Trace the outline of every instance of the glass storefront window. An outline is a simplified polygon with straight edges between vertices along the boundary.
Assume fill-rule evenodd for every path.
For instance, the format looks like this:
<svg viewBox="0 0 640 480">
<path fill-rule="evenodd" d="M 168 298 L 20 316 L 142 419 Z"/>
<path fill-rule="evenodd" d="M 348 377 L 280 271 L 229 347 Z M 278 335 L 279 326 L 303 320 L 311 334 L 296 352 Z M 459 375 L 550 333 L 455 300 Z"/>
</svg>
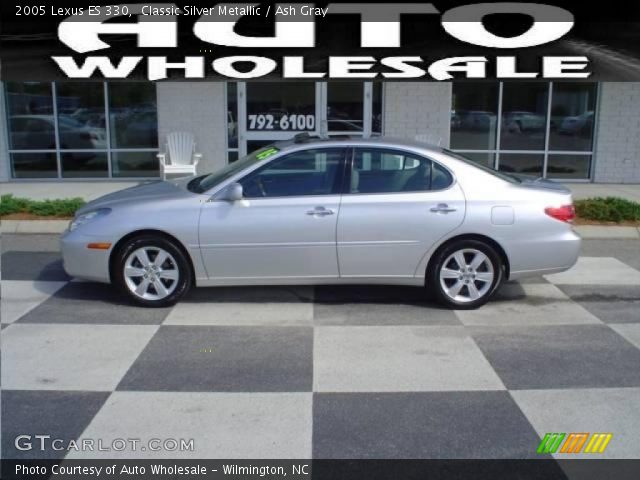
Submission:
<svg viewBox="0 0 640 480">
<path fill-rule="evenodd" d="M 227 132 L 227 163 L 233 163 L 239 159 L 239 137 L 238 92 L 238 82 L 226 82 L 227 102 L 227 116 L 226 120 Z"/>
<path fill-rule="evenodd" d="M 10 155 L 11 159 L 12 173 L 13 178 L 57 178 L 57 162 L 55 152 L 34 152 L 32 153 L 13 153 Z"/>
<path fill-rule="evenodd" d="M 591 151 L 593 143 L 594 121 L 596 102 L 596 86 L 592 84 L 570 83 L 554 83 L 551 112 L 551 124 L 549 144 L 550 150 L 563 151 Z"/>
<path fill-rule="evenodd" d="M 253 140 L 247 142 L 247 152 L 250 153 L 272 144 L 275 143 L 271 140 Z"/>
<path fill-rule="evenodd" d="M 62 178 L 93 178 L 108 177 L 108 160 L 106 152 L 94 152 L 87 151 L 83 152 L 63 152 L 61 156 Z"/>
<path fill-rule="evenodd" d="M 227 82 L 227 129 L 228 141 L 227 148 L 232 149 L 238 149 L 238 117 L 237 94 L 237 83 L 233 82 Z"/>
<path fill-rule="evenodd" d="M 229 151 L 228 154 L 228 163 L 232 163 L 238 160 L 239 158 L 239 152 L 237 151 Z"/>
<path fill-rule="evenodd" d="M 498 85 L 494 83 L 464 83 L 456 86 L 453 92 L 451 119 L 451 145 L 452 149 L 469 150 L 491 150 L 496 149 L 498 105 Z"/>
<path fill-rule="evenodd" d="M 495 154 L 483 152 L 473 153 L 466 152 L 462 155 L 474 162 L 478 163 L 487 167 L 493 168 L 495 165 Z"/>
<path fill-rule="evenodd" d="M 60 149 L 83 150 L 106 149 L 105 105 L 104 100 L 104 87 L 102 83 L 62 83 L 56 85 L 56 97 L 59 133 L 60 139 Z"/>
<path fill-rule="evenodd" d="M 591 155 L 566 155 L 568 154 L 557 155 L 553 154 L 549 156 L 547 170 L 547 176 L 553 178 L 585 179 L 589 179 L 591 168 Z"/>
<path fill-rule="evenodd" d="M 111 148 L 158 148 L 158 136 L 157 113 L 155 85 L 150 83 L 114 83 L 109 85 L 109 104 Z"/>
<path fill-rule="evenodd" d="M 516 173 L 537 176 L 542 176 L 543 172 L 544 158 L 544 154 L 512 154 L 504 153 L 500 155 L 499 170 L 510 173 Z"/>
<path fill-rule="evenodd" d="M 383 120 L 383 84 L 380 82 L 376 82 L 372 84 L 372 117 L 371 121 L 372 125 L 372 133 L 377 134 L 382 134 L 383 130 L 382 126 Z"/>
<path fill-rule="evenodd" d="M 144 177 L 154 177 L 158 175 L 158 165 L 157 152 L 112 152 L 112 177 L 117 178 Z"/>
<path fill-rule="evenodd" d="M 501 134 L 501 143 L 500 148 L 504 150 L 544 150 L 547 118 L 548 100 L 548 83 L 504 83 Z"/>
<path fill-rule="evenodd" d="M 7 82 L 7 97 L 9 137 L 10 149 L 15 150 L 56 150 L 55 125 L 53 113 L 53 97 L 50 83 L 34 82 L 21 83 L 17 82 Z"/>
<path fill-rule="evenodd" d="M 246 123 L 248 131 L 290 131 L 294 132 L 307 131 L 314 131 L 316 127 L 315 108 L 316 100 L 314 83 L 289 82 L 285 83 L 263 82 L 259 83 L 247 83 L 246 91 L 247 105 L 247 116 Z"/>
<path fill-rule="evenodd" d="M 227 158 L 231 163 L 237 155 L 242 156 L 274 142 L 289 140 L 299 133 L 307 133 L 311 135 L 328 136 L 346 135 L 361 136 L 380 135 L 383 130 L 383 83 L 360 82 L 237 82 L 232 85 L 227 83 L 227 111 L 232 112 L 236 109 L 240 112 L 238 122 L 239 136 L 229 135 L 227 142 Z M 233 121 L 227 120 L 228 125 L 233 125 Z"/>
<path fill-rule="evenodd" d="M 150 83 L 122 83 L 105 85 L 101 82 L 7 82 L 6 90 L 11 167 L 13 178 L 97 178 L 158 177 L 159 171 L 156 155 L 158 150 L 156 100 L 155 85 Z"/>
<path fill-rule="evenodd" d="M 362 134 L 364 129 L 363 94 L 363 82 L 329 82 L 327 85 L 327 119 L 329 132 L 350 132 Z"/>
<path fill-rule="evenodd" d="M 538 83 L 527 82 L 479 83 L 453 83 L 453 93 L 451 123 L 451 145 L 453 149 L 479 163 L 497 168 L 503 171 L 556 178 L 582 180 L 590 178 L 593 151 L 597 98 L 597 84 L 568 82 Z"/>
</svg>

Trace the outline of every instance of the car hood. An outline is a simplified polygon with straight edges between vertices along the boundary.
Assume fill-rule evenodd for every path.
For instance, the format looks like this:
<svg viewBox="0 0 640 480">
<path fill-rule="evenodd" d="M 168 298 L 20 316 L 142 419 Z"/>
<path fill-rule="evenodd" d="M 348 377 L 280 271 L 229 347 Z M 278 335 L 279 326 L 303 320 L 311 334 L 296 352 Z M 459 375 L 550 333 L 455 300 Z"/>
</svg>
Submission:
<svg viewBox="0 0 640 480">
<path fill-rule="evenodd" d="M 89 202 L 76 212 L 76 216 L 98 208 L 109 208 L 124 203 L 137 203 L 145 201 L 154 201 L 174 198 L 188 195 L 186 188 L 186 184 L 190 178 L 173 181 L 157 181 L 143 184 L 108 194 L 99 198 Z"/>
</svg>

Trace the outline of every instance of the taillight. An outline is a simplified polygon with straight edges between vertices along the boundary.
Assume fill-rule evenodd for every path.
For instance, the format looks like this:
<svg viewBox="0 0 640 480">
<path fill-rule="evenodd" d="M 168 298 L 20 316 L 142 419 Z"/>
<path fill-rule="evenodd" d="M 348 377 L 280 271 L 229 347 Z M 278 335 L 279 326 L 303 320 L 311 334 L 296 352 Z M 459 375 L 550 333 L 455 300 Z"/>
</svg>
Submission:
<svg viewBox="0 0 640 480">
<path fill-rule="evenodd" d="M 575 209 L 574 205 L 565 205 L 558 207 L 549 207 L 545 208 L 545 213 L 549 216 L 557 220 L 564 222 L 571 223 L 575 219 L 576 215 Z"/>
</svg>

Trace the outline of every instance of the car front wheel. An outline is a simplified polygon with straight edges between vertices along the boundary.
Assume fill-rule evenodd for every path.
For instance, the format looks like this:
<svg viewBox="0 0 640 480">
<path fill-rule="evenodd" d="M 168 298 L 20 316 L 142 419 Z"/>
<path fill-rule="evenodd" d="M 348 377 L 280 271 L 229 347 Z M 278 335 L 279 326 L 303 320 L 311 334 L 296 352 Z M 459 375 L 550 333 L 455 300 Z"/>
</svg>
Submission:
<svg viewBox="0 0 640 480">
<path fill-rule="evenodd" d="M 152 236 L 141 236 L 131 240 L 119 251 L 115 260 L 115 281 L 121 291 L 134 302 L 144 306 L 153 307 L 165 307 L 175 304 L 189 289 L 191 285 L 191 275 L 189 263 L 182 250 L 169 240 Z"/>
<path fill-rule="evenodd" d="M 496 289 L 502 282 L 504 275 L 503 263 L 494 248 L 483 242 L 474 240 L 463 240 L 450 244 L 438 252 L 428 276 L 428 288 L 432 290 L 437 300 L 444 305 L 457 309 L 475 309 L 486 303 Z"/>
</svg>

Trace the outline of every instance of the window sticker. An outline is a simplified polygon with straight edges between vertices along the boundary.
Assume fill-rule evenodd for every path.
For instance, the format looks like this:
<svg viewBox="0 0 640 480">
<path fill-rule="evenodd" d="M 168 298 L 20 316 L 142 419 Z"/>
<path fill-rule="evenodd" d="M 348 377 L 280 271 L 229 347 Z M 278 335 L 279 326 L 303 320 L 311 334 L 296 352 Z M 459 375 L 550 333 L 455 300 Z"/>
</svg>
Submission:
<svg viewBox="0 0 640 480">
<path fill-rule="evenodd" d="M 270 147 L 261 152 L 259 152 L 255 157 L 259 160 L 263 160 L 270 157 L 279 152 L 279 149 L 278 149 L 274 147 Z"/>
</svg>

